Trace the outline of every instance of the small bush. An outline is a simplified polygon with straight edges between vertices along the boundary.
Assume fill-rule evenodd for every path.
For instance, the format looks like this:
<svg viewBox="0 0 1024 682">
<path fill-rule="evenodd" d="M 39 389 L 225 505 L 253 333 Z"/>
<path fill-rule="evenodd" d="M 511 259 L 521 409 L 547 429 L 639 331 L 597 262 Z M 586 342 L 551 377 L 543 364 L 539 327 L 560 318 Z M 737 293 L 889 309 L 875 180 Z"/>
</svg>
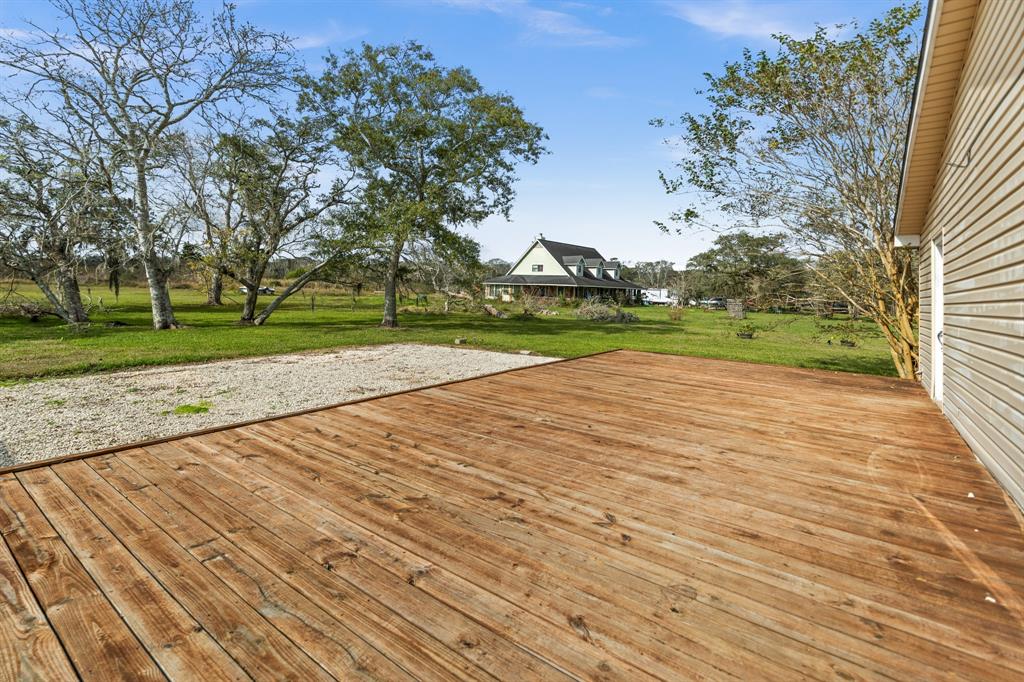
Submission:
<svg viewBox="0 0 1024 682">
<path fill-rule="evenodd" d="M 630 323 L 639 319 L 635 314 L 625 311 L 620 307 L 614 307 L 600 301 L 586 301 L 579 306 L 576 312 L 576 318 L 602 322 Z"/>
<path fill-rule="evenodd" d="M 521 306 L 522 310 L 518 317 L 524 319 L 531 318 L 537 315 L 543 307 L 543 299 L 534 295 L 523 293 L 515 301 Z"/>
<path fill-rule="evenodd" d="M 672 306 L 668 308 L 668 316 L 669 320 L 674 321 L 679 321 L 683 319 L 684 308 L 677 306 Z"/>
</svg>

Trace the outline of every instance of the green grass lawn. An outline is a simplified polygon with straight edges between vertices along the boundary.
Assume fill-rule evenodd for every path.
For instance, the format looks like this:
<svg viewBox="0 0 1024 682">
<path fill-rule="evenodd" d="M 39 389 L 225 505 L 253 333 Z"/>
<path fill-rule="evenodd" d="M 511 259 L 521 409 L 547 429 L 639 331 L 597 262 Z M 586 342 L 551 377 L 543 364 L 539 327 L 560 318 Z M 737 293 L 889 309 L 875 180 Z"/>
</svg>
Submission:
<svg viewBox="0 0 1024 682">
<path fill-rule="evenodd" d="M 560 309 L 557 316 L 499 319 L 471 313 L 433 314 L 424 312 L 400 314 L 401 328 L 393 330 L 378 328 L 383 298 L 374 294 L 361 297 L 353 310 L 350 296 L 317 294 L 315 311 L 308 294 L 295 295 L 262 327 L 237 327 L 241 301 L 219 308 L 207 307 L 202 292 L 184 289 L 171 291 L 179 321 L 189 327 L 180 330 L 155 332 L 150 327 L 149 301 L 145 289 L 128 287 L 117 300 L 106 289 L 94 289 L 93 299 L 103 298 L 105 310 L 93 313 L 91 325 L 81 331 L 69 328 L 53 318 L 34 323 L 22 318 L 0 318 L 0 382 L 135 367 L 386 343 L 452 344 L 458 336 L 468 339 L 468 346 L 503 351 L 529 350 L 544 355 L 569 357 L 618 348 L 623 348 L 886 375 L 894 375 L 886 344 L 871 322 L 858 322 L 857 348 L 839 346 L 839 333 L 821 329 L 833 323 L 806 316 L 759 313 L 749 314 L 747 322 L 767 328 L 751 340 L 736 337 L 740 322 L 730 320 L 725 312 L 685 310 L 680 320 L 670 320 L 668 309 L 657 307 L 631 308 L 641 319 L 631 324 L 601 323 L 575 319 L 572 308 Z M 21 285 L 20 293 L 37 296 L 30 286 Z M 105 326 L 112 321 L 125 326 Z"/>
</svg>

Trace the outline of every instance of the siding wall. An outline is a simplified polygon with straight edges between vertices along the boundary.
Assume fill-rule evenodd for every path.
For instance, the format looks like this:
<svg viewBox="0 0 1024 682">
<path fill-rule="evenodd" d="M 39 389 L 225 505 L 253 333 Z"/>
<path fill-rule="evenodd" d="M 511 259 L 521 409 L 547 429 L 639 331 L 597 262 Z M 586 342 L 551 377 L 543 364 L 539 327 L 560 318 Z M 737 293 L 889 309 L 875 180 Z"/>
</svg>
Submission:
<svg viewBox="0 0 1024 682">
<path fill-rule="evenodd" d="M 523 259 L 515 265 L 510 274 L 517 275 L 547 275 L 564 276 L 566 273 L 562 266 L 544 247 L 539 244 L 535 244 Z M 533 272 L 532 267 L 535 263 L 543 266 L 543 272 Z"/>
<path fill-rule="evenodd" d="M 961 79 L 943 157 L 921 239 L 920 287 L 921 305 L 920 329 L 922 381 L 931 388 L 931 240 L 942 235 L 945 267 L 944 382 L 944 412 L 978 456 L 1023 508 L 1024 504 L 1024 76 L 1024 1 L 982 0 Z"/>
</svg>

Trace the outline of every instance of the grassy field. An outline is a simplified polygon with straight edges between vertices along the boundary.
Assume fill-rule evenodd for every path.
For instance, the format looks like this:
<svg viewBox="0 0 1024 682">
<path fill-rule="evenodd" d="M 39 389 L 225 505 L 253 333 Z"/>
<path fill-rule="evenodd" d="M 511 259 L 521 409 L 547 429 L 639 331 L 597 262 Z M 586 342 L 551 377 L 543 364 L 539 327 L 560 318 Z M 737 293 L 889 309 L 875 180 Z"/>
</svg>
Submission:
<svg viewBox="0 0 1024 682">
<path fill-rule="evenodd" d="M 468 346 L 503 351 L 529 350 L 544 355 L 568 357 L 617 348 L 623 348 L 886 375 L 893 373 L 886 344 L 870 322 L 857 322 L 857 347 L 841 347 L 835 321 L 820 321 L 811 316 L 751 314 L 746 322 L 760 327 L 753 339 L 737 338 L 741 322 L 730 320 L 725 313 L 686 309 L 679 320 L 671 320 L 668 309 L 657 307 L 631 308 L 641 319 L 631 324 L 601 323 L 575 319 L 572 309 L 560 309 L 557 316 L 499 319 L 477 314 L 411 312 L 400 314 L 401 329 L 379 329 L 382 298 L 373 294 L 359 298 L 353 310 L 351 296 L 317 294 L 315 311 L 309 295 L 296 295 L 262 327 L 237 327 L 240 301 L 221 308 L 206 307 L 204 293 L 178 288 L 171 292 L 179 321 L 189 327 L 180 330 L 152 332 L 146 290 L 129 287 L 116 299 L 104 289 L 92 291 L 94 298 L 104 297 L 104 310 L 93 312 L 92 324 L 81 330 L 71 329 L 53 318 L 34 323 L 22 318 L 0 318 L 0 382 L 135 367 L 385 343 L 452 344 L 457 337 L 467 338 Z M 19 293 L 37 296 L 30 286 L 22 285 Z"/>
</svg>

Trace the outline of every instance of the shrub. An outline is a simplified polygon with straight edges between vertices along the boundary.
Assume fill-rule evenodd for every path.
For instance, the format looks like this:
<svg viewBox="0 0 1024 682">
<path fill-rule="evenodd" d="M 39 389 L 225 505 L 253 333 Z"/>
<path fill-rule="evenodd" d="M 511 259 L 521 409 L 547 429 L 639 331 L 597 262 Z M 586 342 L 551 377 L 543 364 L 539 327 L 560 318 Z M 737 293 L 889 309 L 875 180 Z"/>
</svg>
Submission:
<svg viewBox="0 0 1024 682">
<path fill-rule="evenodd" d="M 674 321 L 678 321 L 682 320 L 683 316 L 684 308 L 677 306 L 672 306 L 668 308 L 668 316 L 669 320 Z"/>
<path fill-rule="evenodd" d="M 621 307 L 614 307 L 602 302 L 598 300 L 589 300 L 580 304 L 576 312 L 576 318 L 604 322 L 628 323 L 637 321 L 638 317 L 634 314 L 629 312 L 623 311 Z"/>
<path fill-rule="evenodd" d="M 522 312 L 520 313 L 520 317 L 525 318 L 533 317 L 538 314 L 543 307 L 543 302 L 541 298 L 527 293 L 523 293 L 518 297 L 517 302 L 522 308 Z"/>
</svg>

